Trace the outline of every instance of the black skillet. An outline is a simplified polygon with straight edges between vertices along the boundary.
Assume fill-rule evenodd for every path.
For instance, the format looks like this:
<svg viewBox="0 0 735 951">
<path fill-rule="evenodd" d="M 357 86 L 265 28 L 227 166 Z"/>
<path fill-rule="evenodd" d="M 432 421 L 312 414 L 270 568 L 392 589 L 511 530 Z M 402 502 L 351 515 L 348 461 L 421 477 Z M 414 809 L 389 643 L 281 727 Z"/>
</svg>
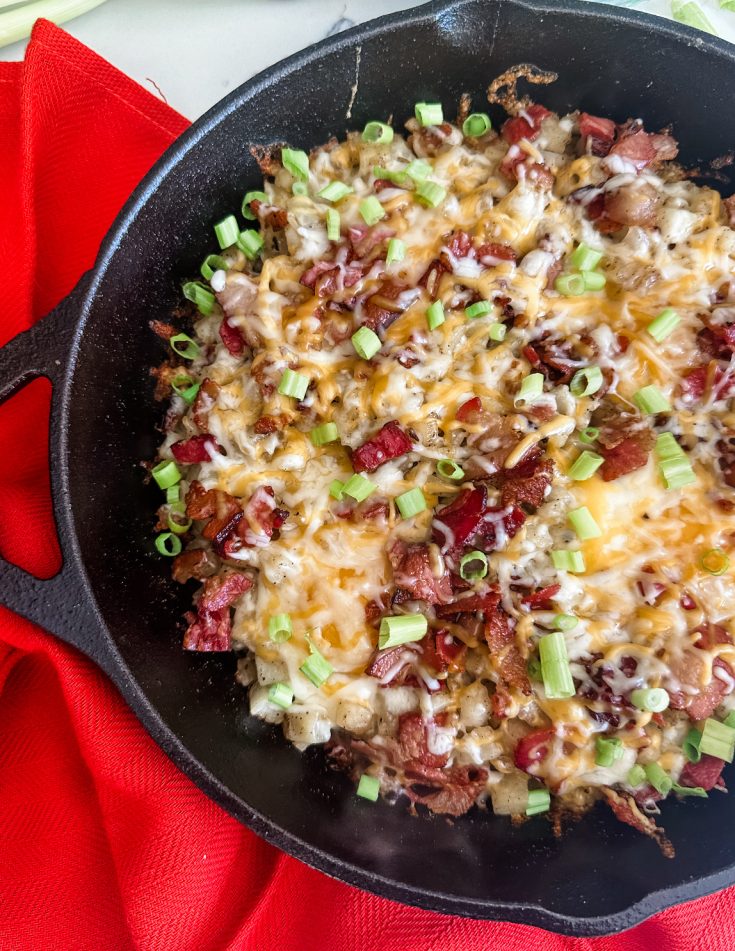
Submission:
<svg viewBox="0 0 735 951">
<path fill-rule="evenodd" d="M 266 71 L 224 99 L 171 147 L 130 198 L 102 245 L 97 264 L 50 316 L 0 350 L 0 400 L 37 375 L 51 378 L 54 388 L 50 441 L 54 502 L 65 567 L 55 578 L 43 582 L 0 562 L 0 601 L 80 648 L 106 671 L 158 744 L 210 797 L 268 841 L 304 861 L 344 881 L 399 901 L 460 915 L 522 922 L 569 934 L 598 935 L 627 928 L 664 907 L 714 891 L 735 881 L 735 800 L 725 795 L 664 805 L 663 823 L 678 852 L 674 861 L 663 858 L 655 844 L 619 823 L 600 805 L 558 841 L 543 818 L 518 827 L 477 810 L 455 822 L 410 818 L 402 807 L 358 800 L 346 779 L 328 770 L 319 749 L 300 756 L 273 729 L 246 715 L 243 693 L 234 685 L 231 656 L 201 656 L 181 651 L 181 616 L 191 596 L 169 581 L 169 565 L 152 552 L 151 529 L 156 494 L 143 484 L 139 460 L 153 457 L 162 408 L 153 402 L 148 367 L 161 361 L 161 344 L 147 329 L 150 318 L 164 318 L 178 299 L 181 279 L 194 273 L 212 244 L 212 222 L 238 207 L 243 192 L 259 182 L 248 144 L 284 141 L 307 148 L 374 118 L 409 117 L 416 100 L 442 99 L 447 115 L 466 90 L 480 107 L 488 81 L 513 64 L 528 62 L 559 72 L 558 82 L 537 92 L 540 102 L 561 113 L 578 108 L 620 120 L 639 115 L 652 130 L 673 123 L 685 164 L 698 165 L 729 151 L 735 126 L 735 47 L 673 23 L 608 6 L 549 0 L 457 0 L 435 3 L 366 24 L 311 48 Z"/>
</svg>

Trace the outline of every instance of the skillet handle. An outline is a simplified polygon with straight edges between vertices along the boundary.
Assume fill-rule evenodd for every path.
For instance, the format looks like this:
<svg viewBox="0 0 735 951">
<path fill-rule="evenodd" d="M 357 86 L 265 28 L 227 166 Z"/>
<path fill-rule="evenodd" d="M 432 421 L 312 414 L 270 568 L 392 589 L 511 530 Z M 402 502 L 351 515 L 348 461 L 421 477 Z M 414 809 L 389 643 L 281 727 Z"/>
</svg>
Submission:
<svg viewBox="0 0 735 951">
<path fill-rule="evenodd" d="M 42 580 L 0 558 L 0 603 L 79 648 L 104 669 L 108 668 L 108 653 L 104 648 L 103 626 L 97 614 L 78 555 L 74 548 L 72 526 L 67 524 L 64 512 L 67 489 L 61 482 L 59 459 L 64 450 L 61 430 L 64 400 L 68 399 L 67 373 L 75 344 L 75 330 L 89 282 L 86 274 L 72 293 L 47 316 L 0 348 L 0 404 L 35 378 L 46 377 L 52 382 L 50 437 L 53 511 L 62 555 L 62 568 L 53 578 Z"/>
</svg>

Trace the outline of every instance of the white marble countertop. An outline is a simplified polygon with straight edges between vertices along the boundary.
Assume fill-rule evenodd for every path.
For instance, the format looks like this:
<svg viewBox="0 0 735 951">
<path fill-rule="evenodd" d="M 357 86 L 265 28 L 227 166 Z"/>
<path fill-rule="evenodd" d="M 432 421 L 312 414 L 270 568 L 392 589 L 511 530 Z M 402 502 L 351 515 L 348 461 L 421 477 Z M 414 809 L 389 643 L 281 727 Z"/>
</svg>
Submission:
<svg viewBox="0 0 735 951">
<path fill-rule="evenodd" d="M 66 30 L 156 94 L 161 94 L 169 104 L 188 118 L 195 119 L 241 83 L 271 64 L 337 31 L 372 18 L 416 6 L 421 0 L 108 0 L 103 5 L 64 25 Z M 713 32 L 735 42 L 735 13 L 720 7 L 719 0 L 693 0 L 697 7 Z M 611 3 L 669 17 L 684 0 L 606 0 Z M 0 50 L 0 60 L 20 60 L 26 44 L 18 43 Z"/>
</svg>

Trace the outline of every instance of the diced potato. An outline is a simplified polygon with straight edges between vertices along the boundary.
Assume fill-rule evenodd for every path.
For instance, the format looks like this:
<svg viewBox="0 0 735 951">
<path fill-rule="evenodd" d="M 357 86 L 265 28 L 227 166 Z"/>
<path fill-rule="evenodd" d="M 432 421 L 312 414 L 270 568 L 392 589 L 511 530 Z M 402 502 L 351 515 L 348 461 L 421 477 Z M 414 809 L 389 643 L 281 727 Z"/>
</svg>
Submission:
<svg viewBox="0 0 735 951">
<path fill-rule="evenodd" d="M 336 710 L 336 724 L 351 733 L 359 735 L 366 735 L 372 732 L 374 721 L 373 711 L 365 705 L 351 700 L 343 699 L 338 702 Z"/>
<path fill-rule="evenodd" d="M 252 715 L 269 723 L 277 724 L 282 722 L 284 718 L 284 710 L 276 705 L 272 704 L 268 699 L 268 687 L 256 685 L 250 688 L 249 695 L 250 711 Z"/>
<path fill-rule="evenodd" d="M 490 786 L 489 790 L 494 813 L 498 815 L 521 815 L 525 814 L 528 798 L 528 777 L 520 772 L 514 772 L 504 776 L 497 784 Z"/>
<path fill-rule="evenodd" d="M 300 748 L 315 744 L 325 743 L 329 740 L 331 732 L 330 724 L 321 710 L 302 709 L 295 711 L 289 711 L 286 715 L 286 721 L 284 727 L 284 736 Z"/>
<path fill-rule="evenodd" d="M 250 686 L 256 679 L 256 672 L 254 658 L 252 654 L 248 654 L 238 659 L 236 677 L 237 682 L 244 687 Z"/>
<path fill-rule="evenodd" d="M 267 686 L 276 683 L 288 680 L 288 670 L 286 664 L 280 660 L 268 661 L 256 656 L 255 661 L 258 683 L 262 686 Z"/>
<path fill-rule="evenodd" d="M 487 689 L 481 681 L 475 681 L 463 690 L 460 697 L 460 718 L 462 725 L 465 729 L 486 725 L 491 713 L 491 703 Z"/>
</svg>

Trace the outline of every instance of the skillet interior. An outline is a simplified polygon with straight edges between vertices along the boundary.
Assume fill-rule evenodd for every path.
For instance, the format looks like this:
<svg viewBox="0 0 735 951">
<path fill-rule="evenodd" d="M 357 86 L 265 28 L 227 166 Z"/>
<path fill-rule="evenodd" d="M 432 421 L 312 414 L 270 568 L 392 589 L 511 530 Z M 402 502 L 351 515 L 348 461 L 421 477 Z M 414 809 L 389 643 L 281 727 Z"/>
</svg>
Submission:
<svg viewBox="0 0 735 951">
<path fill-rule="evenodd" d="M 226 808 L 285 850 L 343 879 L 400 900 L 457 913 L 521 921 L 571 933 L 597 934 L 626 927 L 662 907 L 730 883 L 735 841 L 720 831 L 732 822 L 733 801 L 721 795 L 664 806 L 663 822 L 679 853 L 675 862 L 663 858 L 654 844 L 613 820 L 601 806 L 557 841 L 543 820 L 513 829 L 505 819 L 473 813 L 451 824 L 441 819 L 413 821 L 402 808 L 357 801 L 347 780 L 327 770 L 319 750 L 302 756 L 285 744 L 278 731 L 244 715 L 245 697 L 232 683 L 233 659 L 186 654 L 180 650 L 181 616 L 191 597 L 168 579 L 170 565 L 151 553 L 151 519 L 157 496 L 143 486 L 138 461 L 153 456 L 162 409 L 154 404 L 147 368 L 162 359 L 162 346 L 146 328 L 149 318 L 164 318 L 177 299 L 179 282 L 195 272 L 212 242 L 211 223 L 237 207 L 245 190 L 258 182 L 257 167 L 247 151 L 250 143 L 284 141 L 307 148 L 374 118 L 410 116 L 415 100 L 441 98 L 447 113 L 465 90 L 481 105 L 488 81 L 509 66 L 526 60 L 560 73 L 558 82 L 538 93 L 543 104 L 562 113 L 577 107 L 618 118 L 643 116 L 649 129 L 672 123 L 688 165 L 726 153 L 735 122 L 734 55 L 725 45 L 661 21 L 590 4 L 468 0 L 390 17 L 333 39 L 269 71 L 230 96 L 177 143 L 134 195 L 102 249 L 71 382 L 65 461 L 76 536 L 91 585 L 105 623 L 137 686 L 117 660 L 105 664 L 160 744 Z M 352 119 L 345 118 L 356 83 Z"/>
</svg>

